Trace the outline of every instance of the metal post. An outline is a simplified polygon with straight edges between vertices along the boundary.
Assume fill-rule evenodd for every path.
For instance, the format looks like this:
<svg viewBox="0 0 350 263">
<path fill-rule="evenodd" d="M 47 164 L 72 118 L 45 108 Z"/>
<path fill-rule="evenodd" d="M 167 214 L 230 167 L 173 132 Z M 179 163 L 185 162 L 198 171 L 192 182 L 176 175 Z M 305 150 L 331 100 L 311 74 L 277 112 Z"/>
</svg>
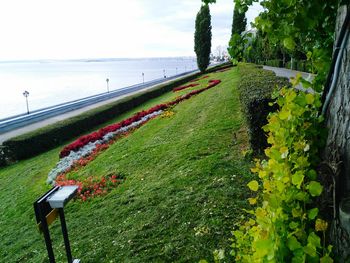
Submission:
<svg viewBox="0 0 350 263">
<path fill-rule="evenodd" d="M 48 254 L 50 263 L 55 263 L 55 259 L 53 250 L 52 245 L 52 244 L 48 227 L 46 219 L 46 217 L 43 213 L 41 208 L 40 211 L 40 217 L 42 229 Z"/>
<path fill-rule="evenodd" d="M 163 73 L 165 79 L 166 78 L 165 69 L 163 69 Z"/>
<path fill-rule="evenodd" d="M 26 99 L 27 114 L 29 114 L 29 109 L 28 100 L 29 92 L 28 91 L 24 91 L 23 94 L 23 95 Z"/>
<path fill-rule="evenodd" d="M 108 78 L 106 79 L 107 85 L 107 93 L 109 93 L 109 79 Z"/>
<path fill-rule="evenodd" d="M 178 73 L 178 68 L 176 66 L 176 76 Z"/>
<path fill-rule="evenodd" d="M 144 72 L 142 72 L 143 82 L 144 84 Z"/>
<path fill-rule="evenodd" d="M 58 208 L 59 212 L 61 224 L 62 232 L 64 240 L 65 248 L 66 248 L 66 252 L 68 263 L 72 263 L 73 262 L 72 257 L 70 245 L 68 236 L 68 232 L 65 220 L 64 212 L 63 208 Z"/>
</svg>

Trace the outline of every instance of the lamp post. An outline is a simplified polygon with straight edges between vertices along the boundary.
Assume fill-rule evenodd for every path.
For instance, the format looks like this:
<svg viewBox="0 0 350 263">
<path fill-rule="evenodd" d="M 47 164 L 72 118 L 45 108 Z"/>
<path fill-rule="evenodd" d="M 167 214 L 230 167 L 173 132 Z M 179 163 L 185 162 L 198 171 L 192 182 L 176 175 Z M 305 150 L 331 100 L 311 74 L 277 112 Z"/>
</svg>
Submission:
<svg viewBox="0 0 350 263">
<path fill-rule="evenodd" d="M 178 73 L 178 68 L 176 66 L 176 76 Z"/>
<path fill-rule="evenodd" d="M 29 92 L 28 91 L 24 91 L 23 94 L 23 95 L 26 99 L 27 114 L 29 114 L 29 109 L 28 100 Z"/>
<path fill-rule="evenodd" d="M 163 69 L 163 74 L 164 78 L 166 78 L 165 69 Z"/>
<path fill-rule="evenodd" d="M 109 78 L 106 79 L 107 87 L 107 93 L 109 93 Z"/>
<path fill-rule="evenodd" d="M 144 72 L 142 72 L 143 84 L 144 82 Z"/>
</svg>

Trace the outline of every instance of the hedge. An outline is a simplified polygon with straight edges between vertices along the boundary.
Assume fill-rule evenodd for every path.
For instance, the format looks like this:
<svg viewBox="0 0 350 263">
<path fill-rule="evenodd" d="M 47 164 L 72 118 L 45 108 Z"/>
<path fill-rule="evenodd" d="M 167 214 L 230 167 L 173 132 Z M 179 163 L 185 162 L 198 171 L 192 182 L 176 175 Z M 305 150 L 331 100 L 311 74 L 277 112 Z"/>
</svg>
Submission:
<svg viewBox="0 0 350 263">
<path fill-rule="evenodd" d="M 249 139 L 249 143 L 254 155 L 259 155 L 263 154 L 264 149 L 268 146 L 267 137 L 262 127 L 267 124 L 267 117 L 270 112 L 277 110 L 275 106 L 269 106 L 270 102 L 273 102 L 272 95 L 273 90 L 277 87 L 290 86 L 290 84 L 287 78 L 277 77 L 274 72 L 262 69 L 261 67 L 253 64 L 244 64 L 239 64 L 239 69 L 241 77 L 238 87 L 242 110 L 247 122 Z"/>
<path fill-rule="evenodd" d="M 141 93 L 129 96 L 117 101 L 97 108 L 86 112 L 79 115 L 44 127 L 34 131 L 4 141 L 0 151 L 0 166 L 3 166 L 10 161 L 15 161 L 29 158 L 52 149 L 61 144 L 92 129 L 97 126 L 102 124 L 110 120 L 123 113 L 128 111 L 149 100 L 159 96 L 175 88 L 200 76 L 199 72 L 185 77 L 169 82 L 171 83 L 162 84 Z M 207 72 L 213 72 L 231 66 L 229 62 L 208 69 Z"/>
</svg>

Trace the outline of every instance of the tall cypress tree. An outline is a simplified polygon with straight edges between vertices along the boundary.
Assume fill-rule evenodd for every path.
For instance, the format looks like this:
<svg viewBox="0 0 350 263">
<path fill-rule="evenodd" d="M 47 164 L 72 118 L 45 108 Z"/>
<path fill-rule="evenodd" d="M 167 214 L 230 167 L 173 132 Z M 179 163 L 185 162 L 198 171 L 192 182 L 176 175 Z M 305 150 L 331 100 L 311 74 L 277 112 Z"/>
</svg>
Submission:
<svg viewBox="0 0 350 263">
<path fill-rule="evenodd" d="M 235 33 L 239 35 L 246 30 L 246 26 L 247 22 L 245 15 L 245 12 L 240 13 L 237 7 L 236 6 L 238 5 L 235 5 L 233 16 L 233 20 L 232 27 L 231 35 L 234 35 Z"/>
<path fill-rule="evenodd" d="M 228 51 L 231 57 L 233 62 L 236 63 L 242 60 L 243 59 L 244 45 L 244 41 L 241 35 L 245 30 L 246 28 L 246 23 L 245 12 L 240 13 L 237 5 L 236 4 L 234 10 L 233 15 L 233 19 L 231 37 L 229 44 Z"/>
<path fill-rule="evenodd" d="M 200 71 L 203 72 L 205 71 L 209 64 L 210 58 L 212 33 L 211 32 L 211 17 L 209 8 L 208 4 L 203 4 L 201 8 L 196 17 L 195 27 L 194 44 L 194 50 L 197 56 L 197 64 Z"/>
</svg>

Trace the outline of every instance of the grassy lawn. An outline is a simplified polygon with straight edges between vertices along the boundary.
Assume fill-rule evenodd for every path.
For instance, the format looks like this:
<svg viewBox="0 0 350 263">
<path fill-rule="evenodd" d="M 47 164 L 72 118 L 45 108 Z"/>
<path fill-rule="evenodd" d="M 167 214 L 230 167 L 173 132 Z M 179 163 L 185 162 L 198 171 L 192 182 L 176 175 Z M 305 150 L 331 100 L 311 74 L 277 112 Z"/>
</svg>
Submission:
<svg viewBox="0 0 350 263">
<path fill-rule="evenodd" d="M 177 105 L 173 110 L 175 114 L 168 118 L 157 117 L 128 136 L 119 140 L 88 165 L 70 176 L 82 178 L 88 176 L 103 176 L 113 172 L 126 174 L 126 180 L 106 196 L 96 198 L 87 202 L 70 202 L 65 209 L 73 256 L 80 258 L 84 262 L 197 262 L 203 258 L 210 259 L 213 249 L 225 249 L 228 255 L 230 248 L 229 236 L 234 223 L 242 212 L 241 208 L 246 206 L 247 191 L 245 185 L 251 176 L 248 163 L 242 158 L 241 151 L 247 142 L 237 94 L 236 85 L 239 80 L 237 68 L 224 72 L 210 74 L 212 79 L 221 79 L 222 83 L 215 87 Z M 23 161 L 0 170 L 0 262 L 47 262 L 47 255 L 43 238 L 36 229 L 32 202 L 50 187 L 45 184 L 48 173 L 57 161 L 61 147 L 29 160 Z M 206 86 L 208 79 L 202 79 L 201 85 L 175 94 L 170 92 L 141 106 L 117 118 L 113 122 L 129 116 L 134 112 L 172 99 L 179 95 Z M 54 244 L 55 255 L 59 262 L 66 262 L 59 222 L 57 220 L 50 229 Z"/>
</svg>

